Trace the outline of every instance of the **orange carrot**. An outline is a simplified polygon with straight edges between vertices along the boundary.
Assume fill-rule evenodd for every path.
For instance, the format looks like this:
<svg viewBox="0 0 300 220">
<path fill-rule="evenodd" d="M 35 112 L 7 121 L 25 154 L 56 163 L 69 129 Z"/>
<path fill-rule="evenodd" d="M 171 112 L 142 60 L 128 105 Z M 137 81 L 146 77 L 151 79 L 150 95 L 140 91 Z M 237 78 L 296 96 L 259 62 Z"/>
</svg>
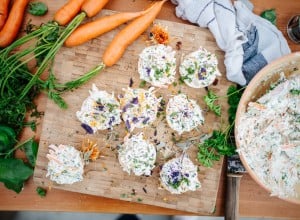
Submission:
<svg viewBox="0 0 300 220">
<path fill-rule="evenodd" d="M 8 8 L 10 1 L 11 0 L 1 0 L 0 5 L 0 30 L 1 30 L 5 23 L 8 15 Z"/>
<path fill-rule="evenodd" d="M 3 27 L 0 33 L 0 47 L 2 48 L 7 46 L 17 37 L 18 33 L 23 21 L 24 15 L 25 10 L 29 0 L 15 0 L 13 4 L 10 12 L 4 26 Z"/>
<path fill-rule="evenodd" d="M 113 65 L 121 58 L 125 51 L 127 47 L 135 41 L 142 33 L 146 31 L 149 26 L 150 26 L 161 10 L 161 9 L 163 5 L 167 0 L 162 0 L 162 1 L 154 3 L 154 5 L 149 12 L 144 15 L 139 17 L 134 20 L 117 34 L 109 45 L 105 51 L 103 55 L 103 61 L 106 66 L 111 66 Z"/>
<path fill-rule="evenodd" d="M 151 7 L 146 10 L 137 12 L 124 12 L 102 17 L 94 21 L 86 23 L 78 27 L 68 38 L 65 42 L 65 46 L 70 47 L 80 45 L 109 31 L 128 21 L 143 15 L 150 11 L 152 7 Z"/>
<path fill-rule="evenodd" d="M 69 0 L 66 4 L 61 7 L 55 14 L 54 16 L 54 20 L 60 25 L 65 25 L 71 21 L 78 13 L 81 9 L 81 7 L 85 0 Z"/>
<path fill-rule="evenodd" d="M 86 0 L 80 9 L 86 13 L 88 17 L 92 17 L 96 15 L 99 11 L 100 12 L 103 7 L 107 4 L 109 0 Z"/>
</svg>

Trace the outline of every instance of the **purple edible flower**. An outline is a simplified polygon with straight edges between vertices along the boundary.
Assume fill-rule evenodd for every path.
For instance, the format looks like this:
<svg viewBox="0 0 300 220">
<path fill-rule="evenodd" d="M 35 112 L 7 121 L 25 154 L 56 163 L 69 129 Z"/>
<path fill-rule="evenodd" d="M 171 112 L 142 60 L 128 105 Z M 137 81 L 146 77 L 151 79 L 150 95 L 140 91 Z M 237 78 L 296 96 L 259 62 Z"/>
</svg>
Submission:
<svg viewBox="0 0 300 220">
<path fill-rule="evenodd" d="M 202 74 L 202 73 L 206 73 L 206 68 L 202 67 L 201 67 L 200 71 L 198 73 L 198 79 L 201 80 L 205 79 L 205 78 Z"/>
<path fill-rule="evenodd" d="M 131 127 L 129 121 L 127 120 L 126 119 L 125 123 L 127 130 L 130 130 Z"/>
<path fill-rule="evenodd" d="M 172 178 L 171 182 L 174 184 L 178 183 L 182 178 L 182 176 L 181 172 L 177 171 L 173 171 L 171 174 L 171 180 Z"/>
<path fill-rule="evenodd" d="M 133 117 L 132 120 L 132 122 L 136 124 L 137 122 L 138 124 L 138 120 L 139 121 L 137 117 Z"/>
<path fill-rule="evenodd" d="M 188 111 L 184 111 L 183 114 L 185 117 L 188 117 L 189 115 Z"/>
<path fill-rule="evenodd" d="M 138 97 L 134 97 L 131 101 L 130 103 L 134 104 L 138 104 L 139 102 L 138 101 Z"/>
<path fill-rule="evenodd" d="M 151 118 L 147 117 L 141 122 L 144 124 L 146 124 L 150 119 Z"/>
<path fill-rule="evenodd" d="M 87 133 L 92 134 L 94 133 L 93 130 L 89 125 L 83 123 L 82 122 L 81 127 L 84 128 Z"/>
<path fill-rule="evenodd" d="M 171 177 L 174 178 L 178 177 L 180 174 L 180 172 L 179 171 L 175 171 L 171 173 Z"/>
<path fill-rule="evenodd" d="M 104 107 L 104 105 L 100 104 L 101 105 L 97 105 L 96 108 L 97 110 L 102 111 L 103 111 Z"/>
<path fill-rule="evenodd" d="M 108 124 L 109 124 L 110 127 L 115 120 L 115 117 L 113 115 L 110 119 Z"/>
<path fill-rule="evenodd" d="M 146 69 L 147 76 L 150 76 L 151 69 L 148 67 L 144 68 Z"/>
</svg>

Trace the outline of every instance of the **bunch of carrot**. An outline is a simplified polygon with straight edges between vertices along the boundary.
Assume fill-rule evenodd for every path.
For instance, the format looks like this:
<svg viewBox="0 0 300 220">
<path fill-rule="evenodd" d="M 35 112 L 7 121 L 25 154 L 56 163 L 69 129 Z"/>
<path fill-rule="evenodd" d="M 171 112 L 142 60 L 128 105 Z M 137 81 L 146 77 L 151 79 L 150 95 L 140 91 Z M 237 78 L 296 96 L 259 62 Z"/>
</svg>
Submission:
<svg viewBox="0 0 300 220">
<path fill-rule="evenodd" d="M 68 38 L 65 42 L 65 45 L 68 47 L 76 46 L 82 44 L 107 32 L 112 30 L 117 27 L 131 20 L 134 20 L 129 24 L 116 35 L 104 53 L 103 57 L 103 61 L 106 66 L 112 66 L 121 58 L 125 51 L 127 47 L 135 41 L 152 23 L 159 13 L 163 5 L 167 0 L 163 0 L 156 2 L 147 9 L 143 11 L 133 12 L 127 12 L 119 13 L 107 16 L 101 17 L 95 21 L 89 22 L 78 27 Z M 94 13 L 89 13 L 89 8 L 86 4 L 91 2 L 93 0 L 77 0 L 77 2 L 82 3 L 81 10 L 85 12 L 88 16 L 96 14 Z M 55 17 L 56 21 L 60 20 L 59 23 L 63 24 L 70 19 L 61 20 L 57 18 L 58 15 L 62 15 L 62 13 L 58 12 Z M 92 7 L 90 8 L 95 8 L 94 5 L 88 5 Z M 108 0 L 104 0 L 103 6 Z M 76 10 L 80 11 L 79 6 Z"/>
<path fill-rule="evenodd" d="M 54 16 L 54 20 L 60 25 L 65 25 L 68 23 L 81 11 L 87 15 L 88 17 L 92 17 L 96 15 L 108 2 L 110 0 L 69 0 L 65 5 L 56 12 Z"/>
<path fill-rule="evenodd" d="M 1 0 L 0 3 L 0 47 L 2 48 L 6 47 L 12 43 L 16 38 L 18 34 L 24 18 L 24 14 L 26 7 L 30 0 L 14 0 L 11 9 L 9 10 L 11 0 Z M 70 0 L 60 9 L 56 13 L 54 17 L 54 21 L 55 21 L 60 25 L 65 25 L 71 21 L 77 14 L 81 9 L 89 18 L 97 14 L 109 0 Z"/>
</svg>

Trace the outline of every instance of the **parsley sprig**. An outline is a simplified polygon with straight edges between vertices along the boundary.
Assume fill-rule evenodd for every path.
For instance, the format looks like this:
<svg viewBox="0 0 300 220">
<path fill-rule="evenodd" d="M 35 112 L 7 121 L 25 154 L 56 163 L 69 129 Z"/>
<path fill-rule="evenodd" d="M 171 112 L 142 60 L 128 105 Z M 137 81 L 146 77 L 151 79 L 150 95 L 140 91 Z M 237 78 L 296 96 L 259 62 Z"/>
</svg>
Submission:
<svg viewBox="0 0 300 220">
<path fill-rule="evenodd" d="M 224 130 L 214 130 L 209 138 L 198 144 L 198 149 L 197 158 L 200 163 L 204 166 L 209 167 L 213 166 L 214 161 L 219 161 L 222 155 L 230 156 L 234 154 L 236 149 L 234 141 L 234 136 L 233 131 L 236 112 L 238 105 L 240 99 L 244 88 L 239 89 L 232 85 L 228 88 L 226 97 L 220 97 L 216 95 L 212 90 L 208 90 L 208 94 L 204 97 L 204 100 L 207 105 L 216 115 L 221 116 L 221 109 L 220 105 L 216 105 L 215 103 L 218 99 L 222 98 L 226 98 L 229 105 L 228 114 L 228 120 L 230 125 Z"/>
<path fill-rule="evenodd" d="M 217 116 L 221 116 L 221 106 L 214 103 L 217 101 L 218 97 L 212 90 L 208 90 L 207 96 L 206 94 L 204 97 L 204 101 L 210 110 L 214 112 Z"/>
<path fill-rule="evenodd" d="M 300 95 L 300 90 L 296 89 L 291 89 L 289 92 L 293 95 Z"/>
</svg>

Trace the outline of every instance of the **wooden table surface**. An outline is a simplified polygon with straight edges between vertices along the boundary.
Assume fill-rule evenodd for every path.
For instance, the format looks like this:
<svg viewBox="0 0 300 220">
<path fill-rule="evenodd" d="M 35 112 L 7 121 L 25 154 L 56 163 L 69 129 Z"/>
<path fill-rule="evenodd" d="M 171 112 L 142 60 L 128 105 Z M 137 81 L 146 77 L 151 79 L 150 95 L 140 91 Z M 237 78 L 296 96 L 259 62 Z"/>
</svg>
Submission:
<svg viewBox="0 0 300 220">
<path fill-rule="evenodd" d="M 152 214 L 179 215 L 190 214 L 190 213 L 147 205 L 122 201 L 59 190 L 51 189 L 45 198 L 40 198 L 35 191 L 36 188 L 31 177 L 26 184 L 24 189 L 19 195 L 12 191 L 8 190 L 0 183 L 0 210 L 12 210 L 57 211 L 80 212 L 122 213 L 137 213 Z M 263 217 L 272 217 L 288 219 L 300 219 L 300 206 L 286 202 L 277 198 L 270 197 L 269 193 L 254 182 L 250 176 L 246 174 L 242 177 L 240 191 L 240 216 Z M 288 39 L 286 31 L 286 25 L 288 21 L 293 15 L 300 14 L 300 1 L 296 0 L 288 0 L 284 1 L 278 0 L 252 0 L 254 7 L 254 12 L 258 14 L 264 10 L 272 8 L 276 9 L 277 17 L 277 26 L 288 40 L 288 43 L 292 51 L 300 51 L 300 45 L 297 45 Z M 148 1 L 146 0 L 112 0 L 105 8 L 120 11 L 132 11 L 144 8 Z M 226 173 L 224 168 L 221 178 L 216 207 L 215 216 L 223 216 L 224 214 Z M 177 22 L 188 23 L 175 17 L 175 6 L 168 2 L 165 5 L 158 18 Z M 22 139 L 34 135 L 39 139 L 42 122 L 39 125 L 36 133 L 27 130 L 23 132 Z M 37 99 L 40 111 L 44 109 L 46 99 L 43 95 Z M 52 0 L 42 0 L 48 4 L 62 4 Z M 54 11 L 49 11 L 48 17 L 41 19 L 41 21 L 48 19 L 53 15 Z"/>
</svg>

